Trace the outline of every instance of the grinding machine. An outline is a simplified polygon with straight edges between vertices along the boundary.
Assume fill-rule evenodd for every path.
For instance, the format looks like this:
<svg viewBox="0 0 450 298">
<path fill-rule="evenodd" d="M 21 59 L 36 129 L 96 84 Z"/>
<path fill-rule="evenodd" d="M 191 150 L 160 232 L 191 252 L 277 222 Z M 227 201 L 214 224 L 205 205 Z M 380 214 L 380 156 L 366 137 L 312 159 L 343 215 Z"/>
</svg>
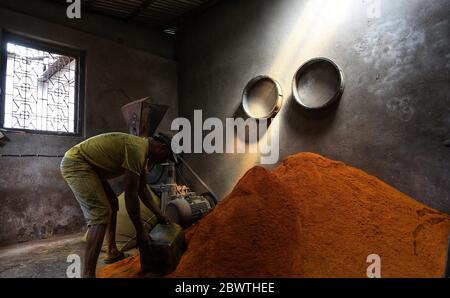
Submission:
<svg viewBox="0 0 450 298">
<path fill-rule="evenodd" d="M 147 174 L 147 183 L 153 193 L 159 197 L 161 210 L 173 223 L 167 225 L 158 224 L 150 230 L 149 235 L 152 242 L 151 256 L 148 257 L 152 262 L 149 269 L 160 274 L 168 274 L 175 269 L 185 248 L 185 242 L 183 229 L 202 217 L 215 207 L 218 199 L 209 188 L 180 155 L 172 153 L 173 158 L 165 163 L 152 165 Z M 122 107 L 122 112 L 130 133 L 142 137 L 151 137 L 166 144 L 171 148 L 171 137 L 165 133 L 154 133 L 167 111 L 168 106 L 153 103 L 148 97 L 132 102 Z M 192 191 L 187 184 L 187 179 L 183 175 L 181 166 L 208 191 L 200 196 Z M 154 216 L 144 220 L 144 222 L 154 220 Z M 177 179 L 183 180 L 184 184 L 178 184 Z"/>
<path fill-rule="evenodd" d="M 173 159 L 166 163 L 155 165 L 149 170 L 147 180 L 151 188 L 161 198 L 161 209 L 172 221 L 185 227 L 193 223 L 215 207 L 217 199 L 213 192 L 192 168 L 187 163 L 182 156 L 173 153 Z M 132 102 L 122 107 L 122 113 L 131 134 L 137 135 L 143 137 L 152 137 L 158 141 L 165 143 L 171 148 L 171 137 L 167 134 L 159 133 L 155 133 L 169 106 L 152 103 L 151 99 L 147 98 L 143 98 Z M 192 191 L 187 184 L 188 179 L 184 177 L 181 167 L 188 171 L 191 177 L 201 184 L 206 191 L 200 195 Z M 184 184 L 177 184 L 177 178 L 181 179 Z"/>
</svg>

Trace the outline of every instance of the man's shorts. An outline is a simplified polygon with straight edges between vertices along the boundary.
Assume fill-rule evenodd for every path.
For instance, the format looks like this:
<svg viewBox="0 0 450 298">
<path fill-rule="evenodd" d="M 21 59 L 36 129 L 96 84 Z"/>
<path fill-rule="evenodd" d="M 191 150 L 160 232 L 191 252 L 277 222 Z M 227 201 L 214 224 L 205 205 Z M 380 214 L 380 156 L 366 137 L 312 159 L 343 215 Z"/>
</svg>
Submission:
<svg viewBox="0 0 450 298">
<path fill-rule="evenodd" d="M 61 174 L 71 189 L 81 207 L 83 213 L 88 225 L 108 224 L 111 217 L 111 207 L 101 181 L 89 163 L 85 160 L 81 154 L 76 154 L 76 156 L 71 156 L 71 158 L 64 157 L 60 165 Z"/>
</svg>

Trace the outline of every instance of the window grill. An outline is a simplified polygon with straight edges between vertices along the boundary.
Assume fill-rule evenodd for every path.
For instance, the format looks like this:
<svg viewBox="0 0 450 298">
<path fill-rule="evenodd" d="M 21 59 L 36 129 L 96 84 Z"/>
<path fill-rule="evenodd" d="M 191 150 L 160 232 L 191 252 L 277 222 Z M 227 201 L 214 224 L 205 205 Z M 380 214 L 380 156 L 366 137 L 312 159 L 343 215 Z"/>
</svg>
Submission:
<svg viewBox="0 0 450 298">
<path fill-rule="evenodd" d="M 6 68 L 4 82 L 4 93 L 2 111 L 3 128 L 36 132 L 66 134 L 78 134 L 78 89 L 79 57 L 60 53 L 56 50 L 42 48 L 31 43 L 24 44 L 6 40 Z"/>
</svg>

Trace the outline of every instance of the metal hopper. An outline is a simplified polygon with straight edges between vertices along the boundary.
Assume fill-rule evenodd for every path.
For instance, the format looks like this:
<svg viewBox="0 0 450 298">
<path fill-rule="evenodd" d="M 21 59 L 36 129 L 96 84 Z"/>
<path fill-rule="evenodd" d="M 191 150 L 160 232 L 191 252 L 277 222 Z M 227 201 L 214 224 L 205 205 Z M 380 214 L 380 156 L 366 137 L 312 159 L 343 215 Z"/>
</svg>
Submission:
<svg viewBox="0 0 450 298">
<path fill-rule="evenodd" d="M 168 106 L 159 104 L 152 103 L 151 99 L 148 97 L 131 102 L 125 105 L 121 108 L 123 116 L 131 134 L 136 135 L 142 137 L 149 137 L 153 135 L 168 109 Z"/>
</svg>

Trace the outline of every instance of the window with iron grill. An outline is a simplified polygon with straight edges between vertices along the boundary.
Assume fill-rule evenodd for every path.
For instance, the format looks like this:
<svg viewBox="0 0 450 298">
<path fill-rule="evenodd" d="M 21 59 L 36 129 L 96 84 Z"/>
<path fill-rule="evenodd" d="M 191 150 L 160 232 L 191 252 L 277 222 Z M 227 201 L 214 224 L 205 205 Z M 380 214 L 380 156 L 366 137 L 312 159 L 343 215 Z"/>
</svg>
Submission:
<svg viewBox="0 0 450 298">
<path fill-rule="evenodd" d="M 57 46 L 53 46 L 28 39 L 8 35 L 3 41 L 2 69 L 3 78 L 2 93 L 1 124 L 3 128 L 10 130 L 16 130 L 54 134 L 80 134 L 80 100 L 79 96 L 80 78 L 80 54 L 73 50 L 67 51 Z"/>
</svg>

